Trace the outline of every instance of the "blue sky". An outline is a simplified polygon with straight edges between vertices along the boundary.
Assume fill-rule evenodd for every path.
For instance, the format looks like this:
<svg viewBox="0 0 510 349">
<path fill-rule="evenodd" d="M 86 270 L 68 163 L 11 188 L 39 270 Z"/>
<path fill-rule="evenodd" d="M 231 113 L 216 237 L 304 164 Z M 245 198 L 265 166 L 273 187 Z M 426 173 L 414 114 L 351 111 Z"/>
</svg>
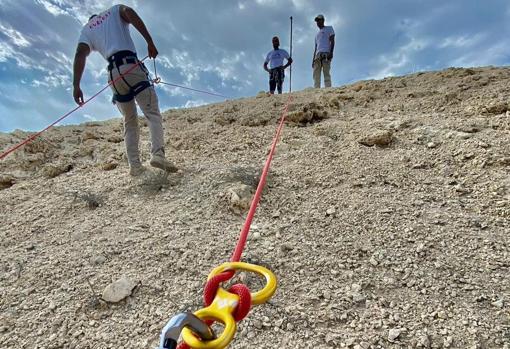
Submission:
<svg viewBox="0 0 510 349">
<path fill-rule="evenodd" d="M 417 71 L 442 69 L 447 67 L 499 65 L 510 65 L 510 2 L 505 0 L 230 0 L 144 1 L 124 0 L 124 4 L 131 6 L 140 14 L 153 36 L 159 50 L 158 71 L 165 81 L 213 91 L 236 98 L 250 96 L 267 88 L 267 75 L 262 69 L 264 57 L 271 48 L 272 35 L 280 36 L 282 48 L 289 48 L 289 15 L 294 17 L 294 47 L 293 90 L 302 89 L 312 85 L 311 59 L 316 28 L 313 18 L 320 13 L 325 15 L 327 25 L 334 25 L 337 44 L 332 68 L 333 84 L 337 86 L 359 80 L 406 74 Z M 103 0 L 0 0 L 0 131 L 7 132 L 16 129 L 39 130 L 75 106 L 71 96 L 72 62 L 80 30 L 89 16 L 119 2 Z M 221 101 L 215 97 L 160 85 L 159 90 L 161 110 Z M 111 92 L 107 92 L 65 120 L 64 124 L 106 119 L 120 115 L 110 102 Z M 82 86 L 86 98 L 106 84 L 105 64 L 101 56 L 96 53 L 89 58 Z M 140 56 L 146 56 L 146 46 L 139 34 L 131 29 Z"/>
</svg>

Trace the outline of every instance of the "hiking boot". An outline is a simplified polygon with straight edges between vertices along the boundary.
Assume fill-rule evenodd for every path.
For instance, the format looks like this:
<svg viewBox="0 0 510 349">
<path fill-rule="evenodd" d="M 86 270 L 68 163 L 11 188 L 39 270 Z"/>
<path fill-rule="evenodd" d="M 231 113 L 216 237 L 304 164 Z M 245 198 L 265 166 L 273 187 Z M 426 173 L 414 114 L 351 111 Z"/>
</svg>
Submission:
<svg viewBox="0 0 510 349">
<path fill-rule="evenodd" d="M 153 155 L 150 161 L 150 165 L 154 167 L 158 168 L 167 172 L 177 172 L 178 168 L 164 157 L 165 156 L 157 155 Z"/>
<path fill-rule="evenodd" d="M 146 170 L 146 168 L 145 167 L 141 165 L 136 165 L 138 166 L 131 166 L 130 169 L 129 174 L 133 177 L 137 177 L 143 174 Z"/>
</svg>

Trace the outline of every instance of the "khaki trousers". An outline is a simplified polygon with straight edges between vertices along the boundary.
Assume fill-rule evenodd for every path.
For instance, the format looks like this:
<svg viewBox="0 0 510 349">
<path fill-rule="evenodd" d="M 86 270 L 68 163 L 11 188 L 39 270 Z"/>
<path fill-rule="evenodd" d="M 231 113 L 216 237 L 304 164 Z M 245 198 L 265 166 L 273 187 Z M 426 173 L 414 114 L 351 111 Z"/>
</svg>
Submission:
<svg viewBox="0 0 510 349">
<path fill-rule="evenodd" d="M 139 153 L 139 132 L 137 103 L 147 120 L 151 139 L 151 154 L 164 156 L 164 139 L 162 121 L 162 117 L 159 108 L 157 95 L 152 85 L 135 96 L 134 100 L 127 102 L 115 102 L 123 116 L 124 124 L 124 134 L 126 150 L 129 165 L 132 167 L 141 165 Z M 146 70 L 139 65 L 123 77 L 131 86 L 148 79 Z M 115 89 L 122 95 L 129 93 L 129 87 L 122 78 L 115 82 L 115 88 L 112 85 L 112 90 L 116 93 Z M 115 80 L 121 75 L 133 67 L 133 64 L 124 64 L 118 68 L 113 68 L 111 77 Z"/>
<path fill-rule="evenodd" d="M 331 60 L 327 59 L 326 53 L 318 53 L 315 58 L 314 61 L 313 73 L 314 85 L 315 88 L 321 88 L 321 71 L 324 75 L 324 83 L 325 87 L 331 87 L 331 77 L 330 73 L 331 65 Z"/>
</svg>

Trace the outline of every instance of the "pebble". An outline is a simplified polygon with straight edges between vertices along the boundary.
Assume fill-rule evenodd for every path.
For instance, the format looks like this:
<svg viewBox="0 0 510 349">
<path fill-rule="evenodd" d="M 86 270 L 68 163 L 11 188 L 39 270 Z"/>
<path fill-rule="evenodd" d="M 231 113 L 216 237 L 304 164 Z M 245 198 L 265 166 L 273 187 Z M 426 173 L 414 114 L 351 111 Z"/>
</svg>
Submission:
<svg viewBox="0 0 510 349">
<path fill-rule="evenodd" d="M 286 252 L 291 251 L 295 248 L 294 247 L 292 244 L 286 243 L 284 243 L 280 245 L 280 249 L 282 252 Z"/>
<path fill-rule="evenodd" d="M 362 288 L 360 284 L 357 284 L 355 283 L 351 285 L 351 289 L 353 292 L 357 292 L 361 291 Z"/>
<path fill-rule="evenodd" d="M 358 303 L 362 303 L 366 301 L 366 296 L 360 293 L 355 293 L 352 295 L 353 301 L 353 302 Z"/>
<path fill-rule="evenodd" d="M 494 307 L 501 308 L 503 308 L 504 304 L 504 303 L 503 299 L 500 299 L 496 301 L 491 303 Z"/>
<path fill-rule="evenodd" d="M 116 303 L 129 296 L 130 296 L 137 283 L 126 276 L 122 276 L 120 279 L 112 283 L 105 288 L 102 294 L 102 299 L 107 302 Z"/>
<path fill-rule="evenodd" d="M 444 339 L 443 347 L 446 348 L 450 348 L 453 344 L 453 338 L 450 336 L 449 336 Z"/>
<path fill-rule="evenodd" d="M 388 335 L 388 340 L 391 342 L 393 342 L 401 335 L 402 331 L 401 329 L 390 329 Z"/>
<path fill-rule="evenodd" d="M 329 208 L 328 210 L 327 208 L 326 214 L 327 216 L 331 216 L 335 215 L 336 211 L 336 209 L 334 208 Z"/>
<path fill-rule="evenodd" d="M 371 265 L 376 266 L 379 264 L 379 263 L 375 257 L 373 256 L 372 256 L 369 261 Z"/>
<path fill-rule="evenodd" d="M 91 257 L 90 261 L 92 265 L 100 265 L 106 262 L 106 257 L 105 257 L 102 255 L 98 255 Z"/>
</svg>

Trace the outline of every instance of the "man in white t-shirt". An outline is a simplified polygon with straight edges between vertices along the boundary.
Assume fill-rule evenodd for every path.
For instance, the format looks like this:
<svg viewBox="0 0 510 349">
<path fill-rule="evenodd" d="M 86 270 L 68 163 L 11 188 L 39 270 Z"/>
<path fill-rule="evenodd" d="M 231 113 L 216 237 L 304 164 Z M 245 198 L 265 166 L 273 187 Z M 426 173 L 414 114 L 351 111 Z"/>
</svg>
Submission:
<svg viewBox="0 0 510 349">
<path fill-rule="evenodd" d="M 319 15 L 314 19 L 319 29 L 315 39 L 315 46 L 312 65 L 313 70 L 314 88 L 321 88 L 321 71 L 324 75 L 324 83 L 325 87 L 331 87 L 331 77 L 330 72 L 335 43 L 335 33 L 332 26 L 324 26 L 325 20 L 324 15 Z"/>
<path fill-rule="evenodd" d="M 133 25 L 146 40 L 148 47 L 148 56 L 153 59 L 158 55 L 158 51 L 143 21 L 132 8 L 122 5 L 116 5 L 101 13 L 93 16 L 82 29 L 74 60 L 73 96 L 76 102 L 81 105 L 84 101 L 80 83 L 84 70 L 87 56 L 93 51 L 98 51 L 108 62 L 109 81 L 117 81 L 111 85 L 114 93 L 113 100 L 123 115 L 124 119 L 124 131 L 126 150 L 131 176 L 141 175 L 145 170 L 140 160 L 139 151 L 139 131 L 137 109 L 137 103 L 148 121 L 151 139 L 151 156 L 150 165 L 169 172 L 174 172 L 178 169 L 165 158 L 162 118 L 159 108 L 157 95 L 149 78 L 147 69 L 137 58 L 135 46 L 129 32 L 129 24 Z"/>
<path fill-rule="evenodd" d="M 265 70 L 269 73 L 269 78 L 270 94 L 274 94 L 276 88 L 279 94 L 282 94 L 283 85 L 284 77 L 285 77 L 284 70 L 291 65 L 293 61 L 286 50 L 279 49 L 280 41 L 279 43 L 279 39 L 276 35 L 272 40 L 273 47 L 274 49 L 267 54 L 266 59 L 263 66 Z M 288 62 L 284 65 L 284 59 Z"/>
</svg>

